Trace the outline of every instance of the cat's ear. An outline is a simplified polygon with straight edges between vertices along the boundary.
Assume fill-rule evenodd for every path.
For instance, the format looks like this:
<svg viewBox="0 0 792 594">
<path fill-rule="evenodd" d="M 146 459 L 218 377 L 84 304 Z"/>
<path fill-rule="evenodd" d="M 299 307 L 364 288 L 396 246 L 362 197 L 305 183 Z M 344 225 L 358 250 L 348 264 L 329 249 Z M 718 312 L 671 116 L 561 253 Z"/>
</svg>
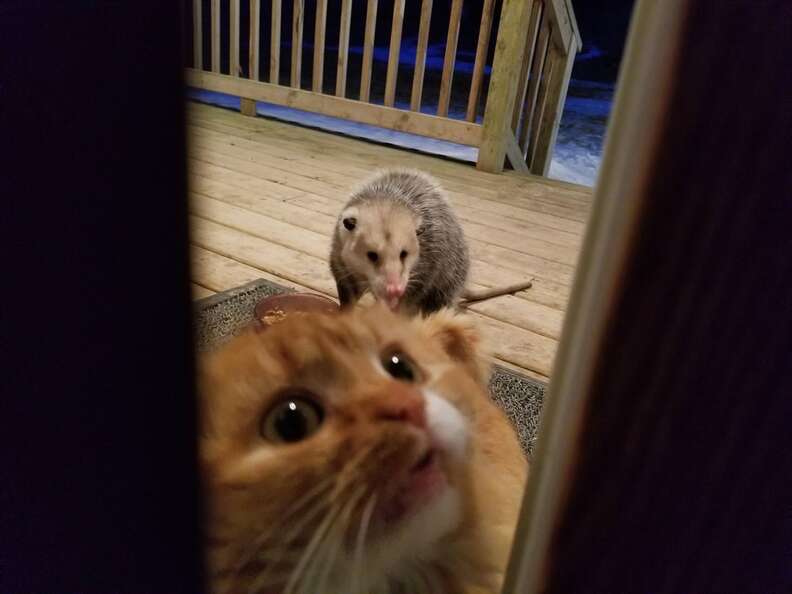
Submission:
<svg viewBox="0 0 792 594">
<path fill-rule="evenodd" d="M 355 230 L 357 226 L 358 222 L 358 209 L 354 207 L 350 207 L 343 212 L 339 218 L 342 226 L 347 231 L 351 232 Z"/>
<path fill-rule="evenodd" d="M 437 341 L 450 358 L 464 365 L 478 381 L 484 383 L 488 380 L 489 372 L 489 365 L 485 360 L 480 351 L 481 338 L 469 316 L 455 313 L 447 308 L 424 319 L 425 328 L 430 337 Z"/>
</svg>

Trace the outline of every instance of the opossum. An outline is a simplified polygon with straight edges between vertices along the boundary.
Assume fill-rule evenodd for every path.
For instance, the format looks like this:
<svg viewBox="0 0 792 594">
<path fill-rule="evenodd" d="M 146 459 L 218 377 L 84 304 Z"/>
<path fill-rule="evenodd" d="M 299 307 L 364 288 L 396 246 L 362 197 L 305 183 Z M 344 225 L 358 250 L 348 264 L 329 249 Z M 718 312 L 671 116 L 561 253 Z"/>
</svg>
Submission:
<svg viewBox="0 0 792 594">
<path fill-rule="evenodd" d="M 530 288 L 530 282 L 479 292 L 464 290 L 470 267 L 469 251 L 463 231 L 439 183 L 427 174 L 416 170 L 391 169 L 377 174 L 354 192 L 340 213 L 334 232 L 330 256 L 330 267 L 335 279 L 342 308 L 353 305 L 367 289 L 379 300 L 385 301 L 391 309 L 399 309 L 427 314 L 445 307 L 473 302 Z"/>
</svg>

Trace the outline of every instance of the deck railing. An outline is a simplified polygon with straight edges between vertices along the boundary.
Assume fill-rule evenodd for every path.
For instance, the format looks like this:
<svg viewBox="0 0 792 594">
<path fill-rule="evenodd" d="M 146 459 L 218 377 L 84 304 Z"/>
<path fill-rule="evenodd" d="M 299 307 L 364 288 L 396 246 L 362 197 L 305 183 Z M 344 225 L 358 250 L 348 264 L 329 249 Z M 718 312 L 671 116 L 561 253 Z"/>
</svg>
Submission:
<svg viewBox="0 0 792 594">
<path fill-rule="evenodd" d="M 281 80 L 281 58 L 286 50 L 282 43 L 283 0 L 263 0 L 270 3 L 270 30 L 262 32 L 261 0 L 249 0 L 246 45 L 242 47 L 240 2 L 248 0 L 225 0 L 228 4 L 228 74 L 221 72 L 221 0 L 193 0 L 193 65 L 186 73 L 188 86 L 240 96 L 242 113 L 254 116 L 256 100 L 463 144 L 479 148 L 478 168 L 488 171 L 502 171 L 506 158 L 514 169 L 543 175 L 547 173 L 570 77 L 572 62 L 581 44 L 570 0 L 484 0 L 474 64 L 464 118 L 448 117 L 463 5 L 463 0 L 452 0 L 436 114 L 421 111 L 433 0 L 421 0 L 419 29 L 409 106 L 397 107 L 395 99 L 406 0 L 394 0 L 383 104 L 370 102 L 378 0 L 367 0 L 359 92 L 349 97 L 347 74 L 353 0 L 339 0 L 340 11 L 334 94 L 324 92 L 328 0 L 316 0 L 311 89 L 302 88 L 302 70 L 305 0 L 293 0 L 289 33 L 290 73 L 288 84 Z M 495 13 L 499 3 L 501 15 L 497 25 L 495 50 L 486 101 L 481 100 Z M 260 49 L 263 33 L 269 35 L 269 58 L 267 82 L 263 82 Z M 203 11 L 209 9 L 209 26 L 204 28 Z M 242 50 L 247 52 L 246 68 L 239 59 Z M 209 46 L 209 63 L 204 63 L 204 46 Z M 210 36 L 205 45 L 205 28 Z M 481 111 L 484 120 L 476 122 Z"/>
</svg>

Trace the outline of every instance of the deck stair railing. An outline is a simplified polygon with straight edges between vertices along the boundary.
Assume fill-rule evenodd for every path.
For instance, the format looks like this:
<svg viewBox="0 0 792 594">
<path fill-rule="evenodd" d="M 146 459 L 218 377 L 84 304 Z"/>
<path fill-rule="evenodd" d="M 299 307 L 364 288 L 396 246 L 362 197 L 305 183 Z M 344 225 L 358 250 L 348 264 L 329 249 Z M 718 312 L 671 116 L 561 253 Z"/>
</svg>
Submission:
<svg viewBox="0 0 792 594">
<path fill-rule="evenodd" d="M 302 88 L 302 61 L 304 48 L 305 0 L 293 0 L 288 33 L 283 34 L 283 3 L 291 0 L 263 0 L 270 3 L 270 28 L 262 32 L 262 0 L 248 0 L 248 35 L 240 36 L 242 0 L 223 0 L 228 3 L 227 35 L 221 31 L 221 0 L 192 0 L 192 67 L 185 72 L 188 86 L 240 96 L 242 113 L 254 116 L 256 100 L 349 120 L 479 147 L 478 168 L 499 173 L 507 160 L 515 170 L 547 175 L 575 55 L 580 50 L 581 42 L 570 0 L 484 0 L 470 87 L 464 117 L 448 117 L 464 0 L 452 0 L 436 114 L 421 112 L 433 0 L 420 0 L 420 19 L 409 106 L 396 105 L 396 89 L 406 0 L 394 0 L 383 104 L 371 102 L 371 92 L 378 0 L 367 0 L 365 8 L 365 28 L 359 88 L 349 96 L 348 73 L 353 0 L 330 0 L 341 5 L 330 7 L 340 11 L 334 94 L 324 91 L 328 0 L 316 0 L 312 45 L 312 72 L 310 88 Z M 486 99 L 481 100 L 488 53 L 492 34 L 497 38 Z M 291 52 L 288 82 L 281 80 L 281 60 L 285 52 Z M 259 51 L 263 35 L 268 35 L 269 63 L 263 65 Z M 228 39 L 227 70 L 221 73 L 222 39 Z M 209 26 L 204 26 L 203 12 L 209 10 Z M 240 55 L 247 55 L 246 68 L 241 64 Z M 208 60 L 204 60 L 204 46 L 209 45 Z M 410 0 L 410 6 L 417 7 L 419 0 Z M 500 7 L 499 24 L 493 21 Z"/>
</svg>

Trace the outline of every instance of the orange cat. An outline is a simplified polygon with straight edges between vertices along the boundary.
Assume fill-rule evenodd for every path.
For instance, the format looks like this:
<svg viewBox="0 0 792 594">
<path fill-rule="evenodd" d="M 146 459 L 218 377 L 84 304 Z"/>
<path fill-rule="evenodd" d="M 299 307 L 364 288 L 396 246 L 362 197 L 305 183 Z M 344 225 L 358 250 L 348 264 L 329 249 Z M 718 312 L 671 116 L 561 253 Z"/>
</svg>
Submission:
<svg viewBox="0 0 792 594">
<path fill-rule="evenodd" d="M 378 593 L 455 594 L 479 588 L 497 593 L 502 581 L 527 472 L 526 462 L 511 424 L 487 396 L 487 369 L 477 353 L 475 332 L 460 318 L 447 312 L 408 321 L 378 306 L 338 315 L 294 316 L 258 334 L 242 335 L 212 355 L 202 364 L 200 453 L 205 486 L 208 577 L 213 594 L 373 594 Z"/>
</svg>

